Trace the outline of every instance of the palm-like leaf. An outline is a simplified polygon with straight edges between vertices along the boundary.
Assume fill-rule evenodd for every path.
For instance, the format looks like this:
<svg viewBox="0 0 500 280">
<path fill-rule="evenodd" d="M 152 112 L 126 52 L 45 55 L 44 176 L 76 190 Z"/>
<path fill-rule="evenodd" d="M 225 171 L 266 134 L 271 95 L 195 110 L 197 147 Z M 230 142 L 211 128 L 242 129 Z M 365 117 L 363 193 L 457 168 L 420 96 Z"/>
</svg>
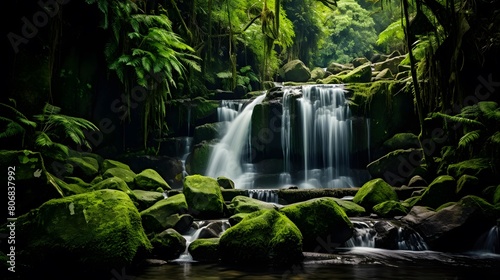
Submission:
<svg viewBox="0 0 500 280">
<path fill-rule="evenodd" d="M 459 141 L 458 146 L 463 148 L 469 145 L 473 142 L 479 139 L 481 130 L 475 130 L 467 133 L 463 136 L 461 137 Z"/>
<path fill-rule="evenodd" d="M 447 119 L 451 121 L 456 122 L 463 124 L 477 126 L 484 126 L 481 122 L 468 118 L 463 117 L 459 116 L 454 116 L 438 112 L 431 115 L 434 117 L 436 116 L 441 117 Z"/>
</svg>

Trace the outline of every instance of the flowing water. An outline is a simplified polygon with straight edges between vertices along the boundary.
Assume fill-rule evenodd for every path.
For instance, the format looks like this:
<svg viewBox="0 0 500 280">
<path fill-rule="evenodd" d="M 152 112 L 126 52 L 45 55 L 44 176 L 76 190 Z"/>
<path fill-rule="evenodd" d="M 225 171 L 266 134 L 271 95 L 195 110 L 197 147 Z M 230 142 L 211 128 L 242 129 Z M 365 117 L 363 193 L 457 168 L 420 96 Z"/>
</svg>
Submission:
<svg viewBox="0 0 500 280">
<path fill-rule="evenodd" d="M 245 171 L 242 164 L 242 155 L 249 139 L 250 125 L 253 109 L 258 104 L 262 102 L 266 95 L 264 94 L 254 99 L 251 103 L 244 107 L 238 115 L 230 123 L 226 133 L 219 143 L 216 144 L 211 153 L 207 170 L 205 175 L 216 178 L 216 177 L 223 176 L 230 178 L 239 186 L 247 179 L 244 175 Z"/>
</svg>

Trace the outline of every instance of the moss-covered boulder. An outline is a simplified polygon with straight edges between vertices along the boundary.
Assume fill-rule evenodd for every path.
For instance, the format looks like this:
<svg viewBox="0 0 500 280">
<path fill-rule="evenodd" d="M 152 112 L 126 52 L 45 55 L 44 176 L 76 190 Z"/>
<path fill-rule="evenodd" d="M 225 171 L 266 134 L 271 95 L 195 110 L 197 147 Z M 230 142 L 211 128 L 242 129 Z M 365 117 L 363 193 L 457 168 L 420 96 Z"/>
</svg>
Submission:
<svg viewBox="0 0 500 280">
<path fill-rule="evenodd" d="M 219 140 L 223 137 L 227 127 L 228 123 L 229 122 L 217 122 L 213 123 L 208 123 L 200 125 L 195 127 L 193 139 L 193 144 L 195 145 L 200 143 L 204 141 L 210 142 L 214 140 Z"/>
<path fill-rule="evenodd" d="M 201 143 L 194 145 L 193 150 L 186 160 L 186 165 L 185 167 L 188 174 L 203 174 L 207 169 L 210 158 L 211 146 L 210 142 L 202 141 Z"/>
<path fill-rule="evenodd" d="M 372 211 L 374 206 L 380 203 L 387 201 L 398 201 L 398 197 L 397 194 L 392 187 L 383 180 L 379 178 L 371 180 L 366 183 L 361 187 L 353 198 L 353 202 L 358 204 L 365 208 L 368 211 Z"/>
<path fill-rule="evenodd" d="M 98 161 L 94 158 L 90 157 L 70 157 L 65 161 L 73 166 L 73 171 L 72 176 L 76 176 L 88 181 L 93 179 L 94 177 L 98 175 L 99 169 L 99 165 Z"/>
<path fill-rule="evenodd" d="M 226 177 L 222 176 L 218 177 L 217 178 L 217 182 L 221 188 L 226 189 L 235 189 L 235 187 L 234 182 L 230 179 Z"/>
<path fill-rule="evenodd" d="M 452 177 L 448 175 L 443 175 L 435 178 L 425 190 L 420 199 L 418 205 L 430 207 L 435 209 L 447 202 L 454 201 L 456 200 L 456 194 L 457 184 L 456 180 Z"/>
<path fill-rule="evenodd" d="M 385 69 L 389 69 L 391 72 L 395 74 L 399 72 L 399 71 L 398 67 L 402 60 L 403 61 L 406 56 L 404 55 L 400 55 L 402 56 L 398 56 L 392 57 L 386 60 L 381 62 L 375 63 L 373 65 L 375 71 L 381 71 Z"/>
<path fill-rule="evenodd" d="M 153 169 L 145 169 L 134 177 L 134 179 L 135 187 L 139 189 L 152 191 L 158 189 L 159 187 L 163 189 L 164 190 L 170 190 L 171 188 L 158 172 Z"/>
<path fill-rule="evenodd" d="M 409 149 L 405 150 L 399 149 L 394 151 L 393 151 L 367 165 L 367 170 L 373 178 L 382 178 L 391 185 L 396 186 L 400 186 L 406 182 L 417 173 L 417 168 L 420 164 L 423 157 L 422 149 Z"/>
<path fill-rule="evenodd" d="M 157 233 L 161 232 L 167 228 L 169 215 L 178 214 L 183 214 L 188 212 L 188 206 L 184 194 L 178 194 L 165 199 L 161 200 L 157 202 L 152 206 L 141 212 L 140 213 L 142 219 L 142 223 L 144 228 L 147 233 L 155 232 Z"/>
<path fill-rule="evenodd" d="M 491 159 L 485 158 L 474 158 L 476 159 L 471 159 L 454 164 L 450 164 L 447 169 L 447 174 L 455 178 L 459 178 L 465 174 L 477 177 L 482 181 L 493 182 L 494 178 L 493 165 Z"/>
<path fill-rule="evenodd" d="M 496 222 L 499 216 L 499 210 L 481 198 L 476 196 L 465 196 L 456 203 L 452 203 L 438 211 L 432 211 L 427 208 L 418 206 L 413 207 L 409 214 L 404 217 L 403 221 L 410 224 L 425 239 L 431 250 L 447 251 L 454 252 L 462 252 L 472 250 L 479 237 L 496 225 Z"/>
<path fill-rule="evenodd" d="M 0 166 L 2 166 L 4 174 L 5 195 L 10 191 L 15 191 L 16 199 L 15 212 L 16 216 L 26 213 L 30 210 L 38 207 L 45 202 L 53 198 L 61 198 L 64 194 L 56 181 L 56 177 L 47 171 L 42 156 L 39 152 L 34 152 L 27 150 L 20 150 L 18 151 L 0 151 Z"/>
<path fill-rule="evenodd" d="M 151 239 L 151 244 L 153 247 L 152 253 L 155 258 L 166 260 L 172 260 L 177 258 L 185 251 L 186 247 L 186 241 L 184 237 L 174 229 L 167 229 L 156 235 Z"/>
<path fill-rule="evenodd" d="M 311 74 L 309 69 L 302 61 L 298 60 L 293 60 L 288 62 L 279 70 L 279 74 L 281 78 L 285 81 L 290 82 L 306 82 L 311 78 Z"/>
<path fill-rule="evenodd" d="M 302 234 L 295 224 L 283 214 L 275 210 L 261 210 L 250 214 L 239 223 L 225 231 L 221 237 L 219 243 L 220 256 L 222 261 L 226 263 L 248 266 L 261 265 L 268 265 L 280 267 L 287 266 L 300 262 L 303 258 L 302 251 Z"/>
<path fill-rule="evenodd" d="M 334 198 L 335 200 L 344 211 L 348 217 L 352 217 L 361 216 L 365 215 L 366 211 L 363 207 L 351 201 L 337 198 Z"/>
<path fill-rule="evenodd" d="M 257 211 L 264 209 L 276 209 L 275 204 L 264 202 L 257 199 L 252 198 L 245 196 L 237 196 L 232 199 L 230 204 L 227 207 L 230 213 L 232 214 L 245 213 L 249 213 Z"/>
<path fill-rule="evenodd" d="M 280 211 L 288 217 L 301 231 L 303 239 L 304 250 L 308 251 L 323 252 L 329 252 L 352 237 L 353 231 L 353 225 L 342 208 L 338 204 L 334 198 L 327 197 L 323 197 L 296 203 L 285 206 Z"/>
<path fill-rule="evenodd" d="M 175 213 L 167 217 L 165 221 L 164 227 L 167 228 L 171 228 L 182 234 L 184 234 L 188 232 L 191 227 L 193 223 L 194 219 L 191 215 L 187 214 L 179 214 Z"/>
<path fill-rule="evenodd" d="M 370 82 L 372 77 L 372 74 L 371 63 L 366 63 L 362 65 L 357 67 L 348 73 L 344 75 L 339 75 L 339 76 L 344 83 L 363 83 Z"/>
<path fill-rule="evenodd" d="M 251 213 L 238 213 L 229 217 L 228 221 L 231 226 L 233 226 L 240 222 Z"/>
<path fill-rule="evenodd" d="M 493 204 L 495 205 L 500 204 L 500 185 L 498 185 L 495 189 L 493 196 Z"/>
<path fill-rule="evenodd" d="M 163 193 L 155 191 L 146 191 L 142 190 L 136 189 L 132 191 L 136 198 L 136 202 L 138 203 L 138 207 L 139 211 L 145 210 L 153 205 L 157 202 L 164 199 Z"/>
<path fill-rule="evenodd" d="M 484 188 L 485 187 L 481 186 L 480 181 L 477 177 L 471 175 L 465 174 L 458 179 L 457 184 L 456 192 L 458 197 L 462 197 L 468 195 L 480 195 L 482 192 Z"/>
<path fill-rule="evenodd" d="M 186 198 L 186 201 L 189 207 L 189 211 L 194 217 L 203 218 L 219 218 L 223 216 L 224 210 L 224 199 L 223 199 L 220 187 L 215 179 L 210 177 L 199 175 L 190 175 L 185 178 L 184 183 L 183 192 Z"/>
<path fill-rule="evenodd" d="M 134 201 L 138 200 L 137 199 L 134 192 L 128 186 L 125 181 L 118 177 L 112 177 L 104 180 L 98 183 L 91 188 L 91 190 L 113 189 L 121 191 L 125 193 Z"/>
<path fill-rule="evenodd" d="M 125 193 L 115 190 L 100 190 L 51 200 L 29 213 L 18 218 L 16 222 L 16 235 L 19 246 L 19 258 L 23 260 L 23 265 L 33 265 L 43 269 L 52 269 L 56 263 L 58 269 L 67 270 L 85 271 L 103 269 L 107 270 L 132 264 L 139 257 L 144 257 L 145 253 L 151 249 L 151 245 L 142 227 L 139 213 L 131 200 Z"/>
<path fill-rule="evenodd" d="M 108 169 L 117 167 L 131 171 L 132 171 L 130 167 L 126 164 L 122 162 L 114 160 L 109 159 L 105 159 L 102 163 L 101 169 L 101 173 L 103 173 L 107 171 Z"/>
<path fill-rule="evenodd" d="M 380 217 L 385 218 L 392 218 L 398 216 L 404 216 L 408 213 L 408 209 L 406 208 L 404 204 L 398 201 L 386 201 L 381 203 L 374 206 L 372 211 Z"/>
<path fill-rule="evenodd" d="M 382 148 L 386 150 L 388 152 L 400 149 L 404 149 L 419 148 L 420 146 L 418 138 L 414 133 L 397 133 L 383 143 Z"/>
<path fill-rule="evenodd" d="M 220 257 L 219 248 L 219 238 L 203 238 L 201 239 L 196 239 L 189 245 L 188 250 L 194 260 L 202 262 L 215 262 L 219 261 Z"/>
<path fill-rule="evenodd" d="M 135 184 L 134 180 L 136 176 L 136 175 L 133 171 L 121 168 L 122 167 L 114 167 L 106 170 L 102 175 L 103 179 L 109 179 L 107 178 L 117 177 L 123 180 L 131 189 L 135 189 Z"/>
</svg>

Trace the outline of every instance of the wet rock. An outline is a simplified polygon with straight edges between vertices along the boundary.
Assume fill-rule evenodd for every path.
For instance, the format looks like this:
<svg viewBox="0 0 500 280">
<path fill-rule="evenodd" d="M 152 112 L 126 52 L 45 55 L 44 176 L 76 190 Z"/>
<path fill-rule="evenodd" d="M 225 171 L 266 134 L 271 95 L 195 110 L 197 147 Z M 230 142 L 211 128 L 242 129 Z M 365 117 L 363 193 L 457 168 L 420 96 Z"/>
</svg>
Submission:
<svg viewBox="0 0 500 280">
<path fill-rule="evenodd" d="M 416 175 L 411 178 L 408 184 L 408 187 L 423 187 L 428 186 L 428 184 L 426 180 L 421 176 L 420 175 Z"/>
<path fill-rule="evenodd" d="M 70 157 L 65 161 L 73 166 L 73 171 L 72 176 L 76 176 L 88 181 L 92 180 L 98 174 L 99 170 L 99 164 L 97 160 L 91 157 Z"/>
<path fill-rule="evenodd" d="M 359 57 L 361 58 L 356 58 L 351 61 L 351 63 L 354 67 L 358 67 L 366 63 L 371 63 L 368 59 L 364 57 Z"/>
<path fill-rule="evenodd" d="M 276 267 L 287 267 L 301 261 L 303 257 L 302 252 L 302 234 L 295 224 L 284 215 L 275 210 L 261 210 L 250 214 L 240 222 L 226 231 L 221 237 L 219 243 L 219 248 L 222 262 L 246 266 L 269 265 Z"/>
<path fill-rule="evenodd" d="M 217 182 L 221 188 L 226 189 L 235 189 L 234 182 L 230 179 L 226 177 L 222 176 L 218 177 L 217 178 Z"/>
<path fill-rule="evenodd" d="M 136 188 L 148 191 L 152 191 L 158 189 L 159 187 L 163 189 L 164 190 L 170 190 L 171 188 L 167 183 L 160 175 L 160 174 L 153 169 L 145 169 L 134 178 L 134 180 Z"/>
<path fill-rule="evenodd" d="M 372 73 L 371 63 L 366 63 L 362 65 L 355 68 L 355 69 L 344 75 L 339 75 L 339 76 L 344 83 L 366 83 L 371 81 Z"/>
<path fill-rule="evenodd" d="M 394 201 L 398 200 L 397 194 L 392 187 L 383 180 L 379 178 L 371 180 L 363 185 L 358 191 L 354 197 L 353 202 L 358 204 L 365 208 L 368 211 L 372 211 L 373 207 L 378 204 L 384 202 L 393 200 Z"/>
<path fill-rule="evenodd" d="M 23 263 L 38 266 L 42 269 L 52 268 L 55 262 L 63 269 L 77 271 L 84 271 L 104 269 L 108 271 L 113 268 L 129 265 L 137 258 L 151 249 L 151 244 L 146 235 L 141 224 L 140 216 L 134 204 L 126 194 L 120 191 L 105 189 L 51 200 L 45 203 L 37 209 L 19 218 L 16 222 L 16 241 L 23 245 L 19 257 L 24 260 Z"/>
<path fill-rule="evenodd" d="M 281 78 L 285 81 L 294 82 L 306 82 L 311 78 L 311 74 L 309 69 L 307 67 L 302 61 L 298 60 L 292 60 L 284 65 L 279 71 L 279 74 Z"/>
<path fill-rule="evenodd" d="M 252 198 L 245 196 L 235 196 L 232 200 L 228 206 L 228 210 L 233 214 L 244 213 L 249 213 L 257 211 L 264 209 L 276 209 L 275 204 L 271 203 L 264 202 L 257 199 Z"/>
<path fill-rule="evenodd" d="M 304 251 L 311 251 L 322 252 L 332 250 L 349 239 L 352 235 L 353 226 L 343 209 L 338 204 L 334 198 L 324 197 L 287 205 L 279 211 L 283 213 L 300 229 L 303 237 Z"/>
<path fill-rule="evenodd" d="M 351 201 L 344 200 L 336 198 L 335 199 L 335 200 L 342 208 L 344 210 L 348 217 L 353 217 L 362 216 L 366 214 L 366 210 L 361 206 Z"/>
<path fill-rule="evenodd" d="M 153 247 L 152 254 L 157 258 L 165 260 L 170 260 L 178 258 L 186 249 L 186 241 L 184 237 L 179 233 L 173 229 L 168 229 L 156 235 L 151 239 L 151 243 Z"/>
<path fill-rule="evenodd" d="M 397 201 L 386 201 L 381 203 L 374 206 L 372 211 L 380 217 L 385 218 L 392 218 L 398 216 L 403 216 L 407 214 L 408 210 L 401 202 Z"/>
<path fill-rule="evenodd" d="M 499 212 L 490 204 L 483 199 L 476 196 L 467 196 L 456 202 L 436 212 L 423 207 L 416 206 L 401 220 L 410 224 L 425 240 L 429 245 L 432 250 L 459 252 L 467 251 L 472 249 L 476 240 L 485 232 L 495 225 Z"/>
<path fill-rule="evenodd" d="M 422 149 L 409 149 L 405 150 L 399 149 L 398 150 L 391 152 L 367 165 L 367 170 L 373 178 L 383 178 L 391 185 L 396 186 L 400 186 L 410 178 L 414 176 L 419 170 L 418 168 L 423 157 Z"/>
<path fill-rule="evenodd" d="M 333 74 L 333 75 L 341 73 L 343 71 L 349 71 L 353 69 L 353 67 L 351 66 L 347 66 L 343 64 L 333 62 L 329 64 L 327 68 L 327 71 Z"/>
<path fill-rule="evenodd" d="M 195 240 L 189 245 L 188 250 L 194 260 L 202 262 L 215 262 L 219 261 L 220 257 L 219 244 L 219 238 L 208 238 L 204 239 L 199 239 Z"/>
<path fill-rule="evenodd" d="M 457 188 L 456 190 L 458 197 L 462 197 L 468 195 L 480 195 L 485 187 L 481 187 L 480 182 L 480 181 L 477 177 L 470 175 L 464 174 L 458 179 L 457 184 Z"/>
<path fill-rule="evenodd" d="M 108 169 L 112 168 L 117 167 L 131 171 L 132 171 L 130 167 L 126 164 L 122 162 L 114 160 L 109 159 L 105 159 L 102 164 L 101 171 L 101 173 L 103 173 L 107 171 Z"/>
<path fill-rule="evenodd" d="M 210 177 L 199 175 L 190 175 L 185 178 L 184 183 L 183 192 L 186 198 L 186 201 L 189 207 L 189 211 L 194 217 L 206 219 L 223 217 L 224 211 L 224 200 L 222 196 L 221 189 L 216 180 L 216 179 Z"/>
<path fill-rule="evenodd" d="M 140 190 L 136 189 L 137 190 L 132 190 L 136 198 L 139 205 L 138 209 L 141 211 L 146 209 L 150 207 L 160 200 L 164 199 L 164 197 L 162 193 L 161 192 Z"/>
<path fill-rule="evenodd" d="M 168 198 L 161 200 L 157 202 L 152 206 L 145 210 L 140 212 L 144 229 L 148 233 L 154 232 L 158 233 L 166 229 L 168 225 L 168 219 L 170 215 L 177 214 L 185 214 L 188 210 L 188 206 L 185 197 L 182 193 Z"/>
<path fill-rule="evenodd" d="M 135 184 L 134 180 L 136 175 L 133 171 L 125 169 L 118 167 L 114 167 L 106 170 L 102 175 L 103 179 L 109 179 L 107 178 L 117 177 L 123 180 L 129 187 L 129 188 L 133 189 L 135 188 Z"/>
<path fill-rule="evenodd" d="M 389 69 L 393 74 L 398 73 L 398 67 L 402 60 L 403 61 L 406 56 L 404 55 L 400 55 L 402 56 L 395 56 L 388 59 L 382 62 L 374 63 L 373 66 L 376 71 L 381 71 L 385 69 Z"/>
<path fill-rule="evenodd" d="M 92 190 L 112 189 L 121 191 L 127 194 L 133 201 L 134 201 L 138 200 L 135 194 L 129 187 L 125 181 L 119 177 L 110 177 L 94 185 L 91 189 Z"/>
</svg>

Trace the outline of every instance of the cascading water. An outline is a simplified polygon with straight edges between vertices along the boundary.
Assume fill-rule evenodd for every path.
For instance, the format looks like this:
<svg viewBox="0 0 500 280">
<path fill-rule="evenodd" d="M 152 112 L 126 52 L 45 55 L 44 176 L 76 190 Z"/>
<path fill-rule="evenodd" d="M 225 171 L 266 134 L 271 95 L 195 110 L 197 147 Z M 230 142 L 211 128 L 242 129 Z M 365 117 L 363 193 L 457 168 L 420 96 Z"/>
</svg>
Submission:
<svg viewBox="0 0 500 280">
<path fill-rule="evenodd" d="M 301 147 L 303 182 L 300 186 L 304 188 L 317 187 L 350 187 L 355 186 L 350 176 L 350 165 L 349 161 L 350 147 L 350 138 L 352 133 L 350 113 L 344 94 L 344 89 L 339 85 L 307 85 L 300 88 L 293 88 L 285 89 L 283 97 L 282 130 L 281 138 L 284 161 L 284 171 L 280 176 L 281 184 L 289 183 L 291 179 L 290 153 L 293 147 Z M 293 124 L 291 111 L 292 105 L 297 107 L 297 123 Z M 297 104 L 293 104 L 292 96 L 300 94 L 296 91 L 302 91 L 302 97 L 296 99 Z M 302 135 L 299 137 L 292 137 L 292 135 Z"/>
<path fill-rule="evenodd" d="M 488 253 L 500 254 L 500 226 L 498 225 L 497 225 L 492 227 L 489 231 L 479 238 L 475 245 L 475 251 L 481 252 Z M 500 220 L 498 222 L 500 225 Z"/>
<path fill-rule="evenodd" d="M 248 143 L 250 128 L 250 123 L 254 106 L 262 102 L 266 95 L 264 94 L 254 99 L 251 103 L 244 107 L 234 120 L 230 122 L 226 133 L 219 143 L 215 145 L 211 153 L 207 170 L 205 175 L 212 177 L 224 176 L 232 179 L 239 188 L 243 188 L 248 187 L 246 182 L 252 182 L 251 178 L 249 179 L 244 168 L 249 163 L 242 159 L 243 152 Z"/>
<path fill-rule="evenodd" d="M 222 100 L 220 105 L 217 109 L 218 121 L 221 122 L 227 121 L 230 122 L 234 120 L 237 116 L 240 111 L 241 111 L 243 104 L 240 100 Z"/>
</svg>

